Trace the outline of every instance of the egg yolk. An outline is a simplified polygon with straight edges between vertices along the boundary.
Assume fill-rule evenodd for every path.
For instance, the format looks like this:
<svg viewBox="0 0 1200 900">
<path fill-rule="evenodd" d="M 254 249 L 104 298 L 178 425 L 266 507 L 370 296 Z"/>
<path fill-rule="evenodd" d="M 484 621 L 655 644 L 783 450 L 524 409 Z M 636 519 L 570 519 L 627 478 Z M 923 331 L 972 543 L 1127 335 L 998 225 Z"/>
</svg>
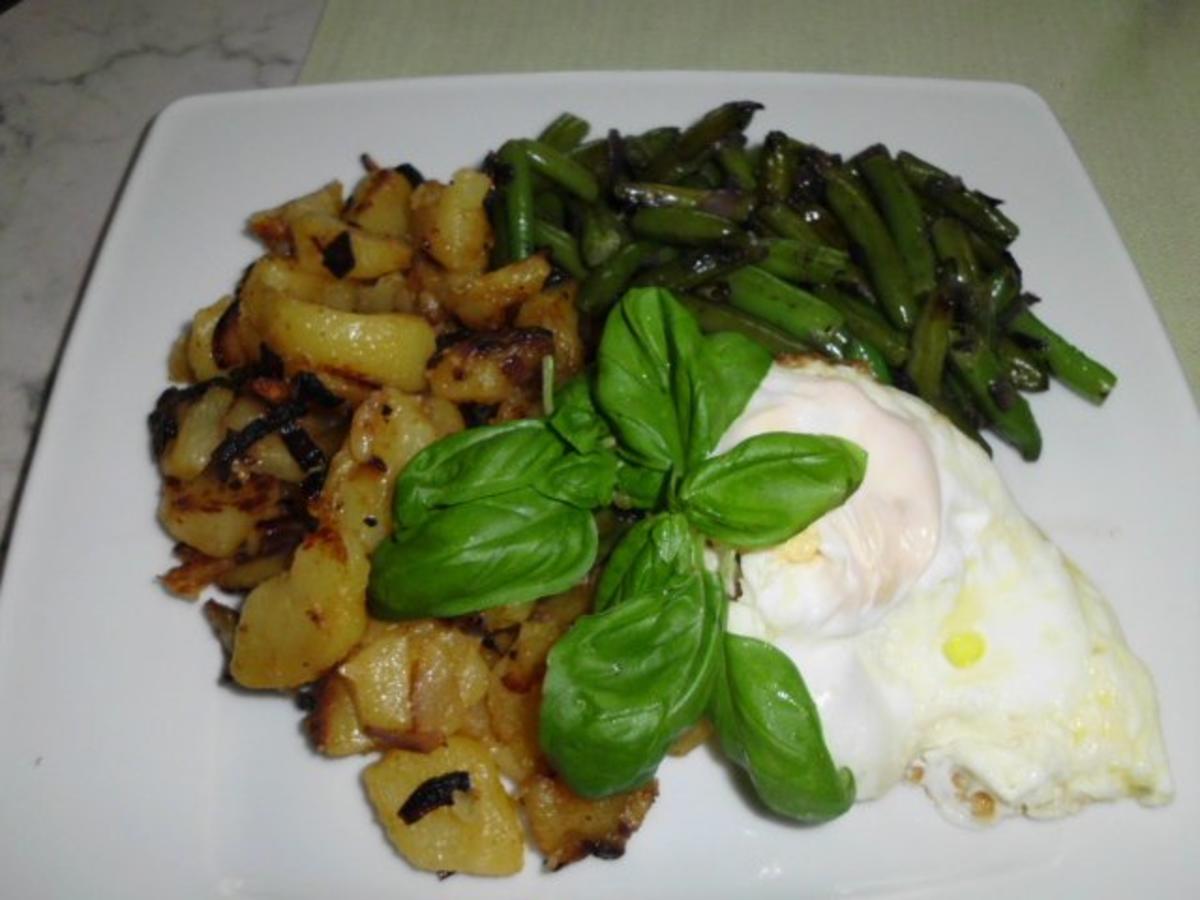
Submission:
<svg viewBox="0 0 1200 900">
<path fill-rule="evenodd" d="M 987 647 L 985 638 L 976 631 L 968 631 L 952 635 L 943 644 L 943 654 L 950 663 L 957 668 L 967 668 L 977 663 L 985 655 Z"/>
</svg>

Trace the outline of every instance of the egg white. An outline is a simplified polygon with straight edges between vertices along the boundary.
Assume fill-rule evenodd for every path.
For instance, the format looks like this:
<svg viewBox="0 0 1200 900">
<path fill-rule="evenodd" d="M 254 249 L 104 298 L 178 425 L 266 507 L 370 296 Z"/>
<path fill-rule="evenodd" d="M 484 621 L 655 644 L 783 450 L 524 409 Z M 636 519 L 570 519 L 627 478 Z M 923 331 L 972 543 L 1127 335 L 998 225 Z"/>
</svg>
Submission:
<svg viewBox="0 0 1200 900">
<path fill-rule="evenodd" d="M 877 798 L 901 781 L 920 783 L 948 818 L 961 823 L 988 822 L 1015 812 L 1043 818 L 1070 814 L 1091 801 L 1133 797 L 1148 805 L 1168 801 L 1172 790 L 1151 678 L 1126 645 L 1115 617 L 1096 589 L 1019 510 L 985 453 L 921 400 L 877 383 L 856 369 L 808 361 L 791 365 L 776 364 L 716 450 L 720 453 L 753 435 L 773 431 L 834 434 L 860 443 L 869 453 L 865 482 L 848 502 L 781 546 L 741 555 L 738 592 L 729 617 L 730 630 L 773 642 L 795 660 L 817 705 L 833 758 L 854 771 L 860 800 Z"/>
</svg>

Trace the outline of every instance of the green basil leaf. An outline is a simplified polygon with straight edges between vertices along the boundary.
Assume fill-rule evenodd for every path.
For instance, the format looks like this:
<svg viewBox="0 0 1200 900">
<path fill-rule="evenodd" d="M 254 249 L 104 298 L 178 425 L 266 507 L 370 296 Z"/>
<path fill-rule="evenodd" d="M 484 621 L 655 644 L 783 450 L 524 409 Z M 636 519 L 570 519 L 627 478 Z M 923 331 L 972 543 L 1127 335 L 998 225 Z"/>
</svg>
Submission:
<svg viewBox="0 0 1200 900">
<path fill-rule="evenodd" d="M 599 348 L 595 400 L 632 461 L 649 468 L 663 470 L 683 468 L 687 438 L 681 429 L 677 409 L 691 407 L 691 386 L 683 362 L 698 353 L 703 341 L 696 320 L 664 289 L 642 288 L 629 291 L 607 320 Z"/>
<path fill-rule="evenodd" d="M 635 597 L 650 595 L 666 599 L 676 591 L 688 589 L 687 583 L 694 578 L 697 566 L 701 564 L 697 557 L 696 539 L 685 518 L 677 514 L 661 514 L 643 520 L 635 525 L 615 547 L 597 584 L 594 599 L 595 611 L 602 611 L 613 605 Z"/>
<path fill-rule="evenodd" d="M 407 464 L 396 483 L 394 495 L 394 515 L 398 529 L 413 526 L 432 510 L 505 493 L 531 484 L 566 453 L 566 446 L 542 420 L 528 419 L 469 429 L 445 437 L 423 449 Z"/>
<path fill-rule="evenodd" d="M 413 527 L 403 528 L 376 550 L 372 562 L 370 592 L 372 613 L 383 618 L 446 617 L 473 612 L 503 604 L 524 602 L 563 591 L 582 580 L 594 563 L 599 542 L 593 514 L 525 487 L 502 495 L 487 497 L 430 512 Z"/>
<path fill-rule="evenodd" d="M 617 464 L 614 503 L 624 509 L 636 509 L 653 510 L 658 508 L 663 504 L 671 472 L 644 467 L 629 461 L 618 455 Z"/>
<path fill-rule="evenodd" d="M 602 449 L 587 453 L 568 453 L 546 471 L 534 484 L 536 490 L 546 496 L 588 511 L 612 504 L 616 479 L 617 459 L 612 451 Z"/>
<path fill-rule="evenodd" d="M 709 537 L 739 547 L 763 547 L 781 543 L 845 501 L 861 482 L 866 470 L 866 453 L 856 445 L 836 437 L 782 433 L 770 433 L 751 437 L 724 454 L 704 461 L 683 479 L 678 494 L 679 507 L 696 529 Z"/>
<path fill-rule="evenodd" d="M 588 376 L 584 374 L 573 379 L 556 392 L 554 398 L 555 406 L 554 411 L 547 421 L 552 429 L 564 440 L 581 453 L 588 453 L 611 445 L 612 433 L 607 423 L 597 410 L 593 400 Z"/>
<path fill-rule="evenodd" d="M 720 617 L 724 598 L 717 580 L 696 565 L 686 589 L 665 600 L 656 594 L 645 594 L 579 619 L 549 653 L 539 731 L 541 745 L 554 767 L 578 794 L 596 798 L 635 788 L 651 778 L 674 739 L 699 719 L 709 702 L 719 659 Z"/>
<path fill-rule="evenodd" d="M 750 638 L 726 633 L 722 645 L 722 663 L 713 694 L 712 718 L 728 759 L 745 770 L 764 804 L 775 812 L 805 823 L 819 823 L 843 814 L 854 801 L 855 787 L 852 773 L 847 768 L 837 768 L 825 744 L 820 719 L 801 676 L 791 659 L 772 645 Z"/>
<path fill-rule="evenodd" d="M 772 362 L 772 355 L 758 343 L 742 335 L 730 332 L 720 332 L 705 336 L 699 352 L 686 362 L 692 387 L 689 395 L 690 405 L 680 408 L 679 413 L 688 436 L 687 463 L 690 468 L 706 459 L 734 420 L 741 414 L 752 395 L 767 374 Z"/>
</svg>

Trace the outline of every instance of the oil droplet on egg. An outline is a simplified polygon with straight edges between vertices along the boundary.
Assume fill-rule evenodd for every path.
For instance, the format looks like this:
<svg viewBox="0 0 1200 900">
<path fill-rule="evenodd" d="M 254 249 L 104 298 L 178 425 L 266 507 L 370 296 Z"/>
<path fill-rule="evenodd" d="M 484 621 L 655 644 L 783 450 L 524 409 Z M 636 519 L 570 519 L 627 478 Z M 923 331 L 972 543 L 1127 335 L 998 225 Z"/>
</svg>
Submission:
<svg viewBox="0 0 1200 900">
<path fill-rule="evenodd" d="M 985 655 L 987 647 L 986 640 L 981 634 L 975 631 L 959 632 L 951 636 L 944 642 L 942 650 L 945 657 L 956 668 L 967 668 L 974 665 Z"/>
</svg>

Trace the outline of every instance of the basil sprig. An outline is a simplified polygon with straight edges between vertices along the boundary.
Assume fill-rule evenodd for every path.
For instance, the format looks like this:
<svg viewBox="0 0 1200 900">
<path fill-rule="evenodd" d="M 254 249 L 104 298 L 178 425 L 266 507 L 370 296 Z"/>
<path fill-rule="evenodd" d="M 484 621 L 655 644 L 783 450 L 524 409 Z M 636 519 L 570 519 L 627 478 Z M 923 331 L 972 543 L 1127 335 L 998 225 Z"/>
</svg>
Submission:
<svg viewBox="0 0 1200 900">
<path fill-rule="evenodd" d="M 394 535 L 377 550 L 372 564 L 371 599 L 374 614 L 388 618 L 458 615 L 553 594 L 581 581 L 597 560 L 598 538 L 593 512 L 611 505 L 648 512 L 612 549 L 595 591 L 595 612 L 581 617 L 549 653 L 539 732 L 543 749 L 559 773 L 583 796 L 603 796 L 637 786 L 652 777 L 672 741 L 709 711 L 729 757 L 743 768 L 770 809 L 807 822 L 838 815 L 853 801 L 853 781 L 830 760 L 815 710 L 793 663 L 770 645 L 724 633 L 726 599 L 719 579 L 702 563 L 705 537 L 732 548 L 764 547 L 784 541 L 845 500 L 863 479 L 867 459 L 861 449 L 838 438 L 788 434 L 758 435 L 715 457 L 711 453 L 765 376 L 772 359 L 763 347 L 737 334 L 702 335 L 696 320 L 666 290 L 646 288 L 628 292 L 606 321 L 594 372 L 561 388 L 549 418 L 474 429 L 438 441 L 413 458 L 396 483 Z"/>
</svg>

